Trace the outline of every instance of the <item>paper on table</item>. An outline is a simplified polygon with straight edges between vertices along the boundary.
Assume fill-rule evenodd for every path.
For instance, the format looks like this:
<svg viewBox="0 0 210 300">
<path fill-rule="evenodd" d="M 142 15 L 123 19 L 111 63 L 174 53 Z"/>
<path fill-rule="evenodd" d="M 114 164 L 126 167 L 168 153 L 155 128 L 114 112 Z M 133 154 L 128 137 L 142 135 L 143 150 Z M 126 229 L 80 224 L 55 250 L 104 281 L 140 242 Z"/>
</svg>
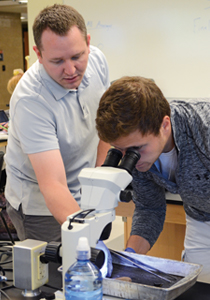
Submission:
<svg viewBox="0 0 210 300">
<path fill-rule="evenodd" d="M 0 132 L 0 140 L 7 140 L 8 138 L 8 133 L 7 133 L 3 130 L 1 131 Z"/>
</svg>

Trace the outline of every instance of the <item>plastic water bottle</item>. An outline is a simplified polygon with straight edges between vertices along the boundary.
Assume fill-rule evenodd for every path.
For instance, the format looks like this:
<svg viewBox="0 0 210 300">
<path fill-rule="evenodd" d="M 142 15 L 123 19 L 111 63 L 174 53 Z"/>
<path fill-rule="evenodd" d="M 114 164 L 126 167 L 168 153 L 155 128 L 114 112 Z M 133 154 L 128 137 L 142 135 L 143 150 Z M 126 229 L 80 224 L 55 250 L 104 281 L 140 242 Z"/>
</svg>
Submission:
<svg viewBox="0 0 210 300">
<path fill-rule="evenodd" d="M 67 271 L 65 275 L 65 296 L 66 300 L 100 300 L 103 298 L 102 283 L 102 276 L 100 271 L 97 266 L 96 266 L 90 262 L 90 249 L 87 238 L 81 237 L 79 240 L 78 245 L 76 250 L 77 254 L 77 260 Z"/>
</svg>

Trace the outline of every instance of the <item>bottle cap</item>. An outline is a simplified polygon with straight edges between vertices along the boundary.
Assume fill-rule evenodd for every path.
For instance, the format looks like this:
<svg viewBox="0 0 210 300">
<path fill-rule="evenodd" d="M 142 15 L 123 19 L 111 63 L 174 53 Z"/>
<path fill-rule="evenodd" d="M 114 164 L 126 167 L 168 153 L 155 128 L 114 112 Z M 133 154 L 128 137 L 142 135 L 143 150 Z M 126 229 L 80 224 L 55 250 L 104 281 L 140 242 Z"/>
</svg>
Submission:
<svg viewBox="0 0 210 300">
<path fill-rule="evenodd" d="M 76 250 L 77 252 L 77 258 L 83 260 L 89 259 L 90 257 L 90 247 L 88 241 L 89 240 L 85 237 L 80 237 L 78 243 Z"/>
</svg>

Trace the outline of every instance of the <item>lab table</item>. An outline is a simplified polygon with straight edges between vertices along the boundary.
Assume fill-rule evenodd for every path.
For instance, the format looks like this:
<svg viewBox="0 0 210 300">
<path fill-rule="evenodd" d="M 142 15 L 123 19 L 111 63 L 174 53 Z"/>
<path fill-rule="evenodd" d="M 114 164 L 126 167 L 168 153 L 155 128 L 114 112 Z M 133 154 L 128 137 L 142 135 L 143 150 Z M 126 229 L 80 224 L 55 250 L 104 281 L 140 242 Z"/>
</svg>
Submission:
<svg viewBox="0 0 210 300">
<path fill-rule="evenodd" d="M 42 298 L 46 296 L 50 296 L 59 288 L 61 288 L 62 282 L 62 278 L 61 273 L 57 271 L 58 265 L 54 263 L 50 263 L 49 266 L 49 275 L 50 273 L 48 286 L 45 286 L 41 288 L 41 289 L 43 293 L 39 296 L 33 297 L 34 298 L 30 297 L 27 298 L 23 296 L 20 289 L 15 288 L 15 287 L 4 290 L 7 294 L 12 300 L 24 300 L 22 299 L 29 300 L 33 300 L 31 299 L 37 300 Z M 199 282 L 196 282 L 193 286 L 181 295 L 180 296 L 175 299 L 177 300 L 209 300 L 210 298 L 210 284 L 203 283 Z M 104 294 L 104 300 L 121 300 L 123 299 L 108 296 Z M 5 283 L 0 283 L 1 288 L 2 287 L 10 284 Z M 7 298 L 5 298 L 2 294 L 2 300 Z"/>
<path fill-rule="evenodd" d="M 13 284 L 11 282 L 5 283 L 1 282 L 0 284 L 0 288 L 3 288 L 3 291 L 13 300 L 33 300 L 31 299 L 37 300 L 43 298 L 47 295 L 49 297 L 53 295 L 53 293 L 59 289 L 61 289 L 62 283 L 62 277 L 61 273 L 57 270 L 59 266 L 58 264 L 54 263 L 49 263 L 49 281 L 47 285 L 42 287 L 41 288 L 42 294 L 38 296 L 33 297 L 24 297 L 21 290 L 14 287 L 10 288 L 6 288 Z M 203 283 L 199 282 L 196 282 L 193 286 L 181 295 L 180 296 L 175 299 L 177 300 L 209 300 L 210 298 L 210 284 Z M 120 299 L 123 300 L 120 298 L 110 297 L 111 296 L 104 295 L 104 300 L 116 300 Z M 7 273 L 8 278 L 12 279 L 12 273 Z M 1 299 L 7 299 L 2 295 Z"/>
<path fill-rule="evenodd" d="M 1 133 L 3 132 L 1 130 L 0 132 L 0 147 L 6 147 L 7 146 L 8 134 Z"/>
</svg>

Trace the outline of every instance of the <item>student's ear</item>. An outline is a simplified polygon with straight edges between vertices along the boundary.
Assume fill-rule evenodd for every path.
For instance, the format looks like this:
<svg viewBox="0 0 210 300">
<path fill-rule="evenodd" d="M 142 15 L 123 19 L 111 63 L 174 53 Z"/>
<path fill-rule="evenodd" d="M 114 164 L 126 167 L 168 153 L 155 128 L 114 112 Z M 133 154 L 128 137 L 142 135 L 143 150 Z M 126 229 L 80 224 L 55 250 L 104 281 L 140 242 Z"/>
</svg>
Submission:
<svg viewBox="0 0 210 300">
<path fill-rule="evenodd" d="M 166 115 L 167 116 L 164 116 L 161 127 L 162 127 L 164 131 L 168 131 L 171 127 L 171 124 L 170 117 Z"/>
</svg>

